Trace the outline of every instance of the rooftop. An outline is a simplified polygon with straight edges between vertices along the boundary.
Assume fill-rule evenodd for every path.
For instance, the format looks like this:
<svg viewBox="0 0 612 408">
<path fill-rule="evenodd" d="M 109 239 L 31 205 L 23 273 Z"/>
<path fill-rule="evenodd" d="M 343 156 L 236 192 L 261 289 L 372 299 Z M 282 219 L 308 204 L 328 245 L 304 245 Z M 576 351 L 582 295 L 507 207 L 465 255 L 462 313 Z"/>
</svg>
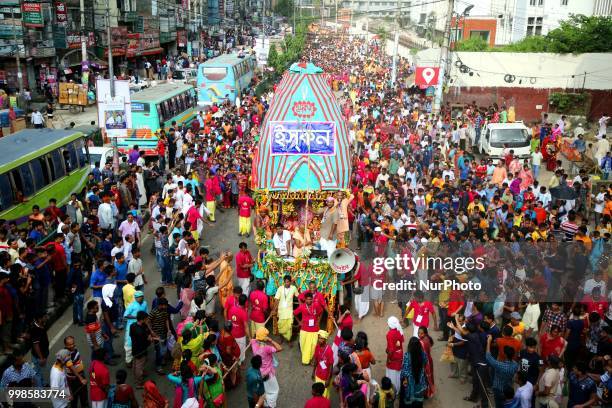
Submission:
<svg viewBox="0 0 612 408">
<path fill-rule="evenodd" d="M 75 130 L 56 130 L 46 128 L 42 129 L 26 129 L 10 135 L 0 138 L 0 150 L 2 153 L 0 156 L 0 168 L 22 157 L 40 150 L 61 140 L 77 133 Z"/>
</svg>

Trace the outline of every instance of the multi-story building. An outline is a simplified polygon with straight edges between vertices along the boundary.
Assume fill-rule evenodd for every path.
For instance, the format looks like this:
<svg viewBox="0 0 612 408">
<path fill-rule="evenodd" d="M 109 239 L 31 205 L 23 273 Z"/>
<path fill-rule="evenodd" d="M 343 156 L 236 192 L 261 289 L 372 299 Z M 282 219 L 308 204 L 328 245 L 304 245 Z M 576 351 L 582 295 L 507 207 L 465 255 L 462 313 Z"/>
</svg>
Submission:
<svg viewBox="0 0 612 408">
<path fill-rule="evenodd" d="M 518 41 L 528 36 L 539 35 L 545 35 L 560 25 L 560 21 L 568 19 L 571 14 L 580 14 L 588 16 L 612 16 L 612 0 L 491 0 L 491 7 L 490 14 L 498 17 L 497 39 L 496 44 L 506 44 Z"/>
</svg>

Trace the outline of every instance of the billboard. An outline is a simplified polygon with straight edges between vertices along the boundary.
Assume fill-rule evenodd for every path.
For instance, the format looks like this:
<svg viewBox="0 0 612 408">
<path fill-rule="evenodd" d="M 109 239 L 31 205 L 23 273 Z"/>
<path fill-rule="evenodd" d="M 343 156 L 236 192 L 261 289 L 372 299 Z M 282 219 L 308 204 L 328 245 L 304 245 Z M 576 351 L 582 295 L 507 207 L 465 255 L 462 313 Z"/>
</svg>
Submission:
<svg viewBox="0 0 612 408">
<path fill-rule="evenodd" d="M 43 17 L 42 12 L 42 5 L 39 3 L 22 3 L 22 17 L 24 26 L 29 27 L 43 27 L 44 25 Z"/>
<path fill-rule="evenodd" d="M 116 137 L 118 138 L 127 137 L 127 131 L 132 125 L 131 102 L 130 98 L 129 81 L 114 81 L 114 97 L 111 96 L 110 87 L 110 80 L 106 79 L 97 79 L 97 86 L 98 122 L 103 132 L 109 137 Z"/>
<path fill-rule="evenodd" d="M 273 121 L 270 122 L 271 136 L 271 155 L 333 155 L 335 152 L 335 122 L 295 122 Z"/>
<path fill-rule="evenodd" d="M 425 89 L 429 86 L 434 86 L 438 84 L 439 80 L 439 67 L 421 67 L 417 66 L 415 72 L 415 84 Z"/>
</svg>

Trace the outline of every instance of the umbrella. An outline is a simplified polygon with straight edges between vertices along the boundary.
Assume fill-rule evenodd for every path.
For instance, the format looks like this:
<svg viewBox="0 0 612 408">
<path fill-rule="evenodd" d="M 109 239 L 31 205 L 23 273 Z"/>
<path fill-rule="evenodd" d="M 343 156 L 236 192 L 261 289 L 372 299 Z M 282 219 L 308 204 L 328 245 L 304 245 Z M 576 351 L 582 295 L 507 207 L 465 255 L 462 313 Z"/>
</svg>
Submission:
<svg viewBox="0 0 612 408">
<path fill-rule="evenodd" d="M 573 200 L 577 198 L 577 194 L 575 190 L 567 185 L 566 183 L 562 183 L 558 186 L 550 189 L 551 195 L 554 198 L 560 200 Z"/>
</svg>

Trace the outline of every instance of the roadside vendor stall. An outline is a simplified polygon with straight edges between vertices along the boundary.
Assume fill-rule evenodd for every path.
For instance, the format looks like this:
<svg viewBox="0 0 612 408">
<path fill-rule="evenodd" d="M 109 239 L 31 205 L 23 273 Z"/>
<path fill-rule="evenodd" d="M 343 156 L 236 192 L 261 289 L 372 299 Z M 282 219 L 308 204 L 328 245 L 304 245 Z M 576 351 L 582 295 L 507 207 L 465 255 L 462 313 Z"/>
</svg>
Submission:
<svg viewBox="0 0 612 408">
<path fill-rule="evenodd" d="M 351 148 L 348 130 L 335 97 L 322 70 L 312 64 L 301 63 L 292 65 L 282 78 L 263 124 L 259 141 L 254 150 L 254 160 L 251 180 L 257 206 L 255 239 L 260 249 L 255 273 L 256 277 L 267 279 L 267 294 L 273 297 L 285 274 L 291 275 L 300 290 L 306 290 L 309 281 L 316 281 L 318 290 L 325 296 L 330 311 L 336 307 L 336 296 L 341 278 L 331 269 L 324 251 L 318 251 L 319 229 L 324 202 L 329 197 L 338 197 L 349 188 Z M 291 254 L 281 257 L 275 252 L 272 241 L 274 229 L 278 224 L 291 233 L 296 245 Z M 333 321 L 328 320 L 328 331 Z"/>
</svg>

